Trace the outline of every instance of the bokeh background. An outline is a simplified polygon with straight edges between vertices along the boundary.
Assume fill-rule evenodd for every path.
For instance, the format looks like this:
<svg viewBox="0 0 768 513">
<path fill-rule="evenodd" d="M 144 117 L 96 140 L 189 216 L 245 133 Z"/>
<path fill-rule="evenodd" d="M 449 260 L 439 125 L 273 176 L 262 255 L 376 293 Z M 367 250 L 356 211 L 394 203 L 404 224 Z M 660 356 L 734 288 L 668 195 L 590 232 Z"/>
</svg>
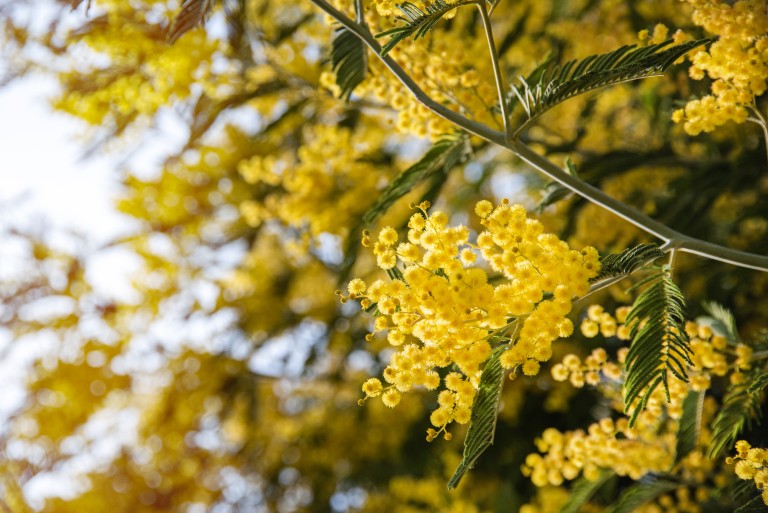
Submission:
<svg viewBox="0 0 768 513">
<path fill-rule="evenodd" d="M 464 512 L 497 511 L 556 512 L 568 495 L 568 487 L 535 488 L 519 469 L 545 428 L 577 429 L 611 413 L 604 397 L 591 388 L 576 389 L 543 373 L 505 385 L 495 443 L 455 492 L 445 486 L 461 457 L 463 428 L 455 429 L 453 441 L 424 441 L 435 396 L 427 391 L 407 395 L 394 411 L 375 400 L 358 407 L 362 382 L 381 373 L 392 353 L 385 340 L 365 341 L 372 323 L 352 301 L 342 305 L 335 294 L 352 276 L 377 277 L 373 257 L 359 246 L 361 230 L 390 225 L 402 230 L 412 211 L 407 205 L 427 199 L 476 232 L 480 225 L 471 213 L 476 200 L 508 198 L 535 211 L 548 228 L 576 247 L 593 245 L 603 254 L 652 240 L 634 227 L 572 195 L 546 206 L 547 181 L 505 152 L 471 138 L 471 155 L 453 168 L 429 175 L 369 225 L 360 220 L 386 186 L 453 126 L 421 109 L 373 57 L 367 78 L 348 101 L 341 100 L 328 59 L 334 26 L 307 0 L 225 0 L 215 5 L 204 24 L 167 43 L 180 2 L 155 0 L 1 1 L 0 113 L 0 510 L 9 512 L 202 511 Z M 685 61 L 660 78 L 620 86 L 575 99 L 555 109 L 522 137 L 557 164 L 570 156 L 582 178 L 683 233 L 759 254 L 768 252 L 768 177 L 763 134 L 757 124 L 725 120 L 714 132 L 692 135 L 670 117 L 690 99 L 706 96 L 713 80 L 691 80 Z M 562 60 L 583 57 L 652 38 L 683 29 L 687 39 L 711 34 L 716 28 L 694 17 L 695 2 L 501 1 L 493 18 L 507 76 L 527 74 L 551 54 Z M 498 124 L 492 77 L 475 16 L 463 12 L 439 24 L 428 39 L 404 42 L 393 54 L 432 95 L 490 125 Z M 757 337 L 768 327 L 768 277 L 764 274 L 680 254 L 675 275 L 688 298 L 691 319 L 702 314 L 701 300 L 715 301 L 732 309 L 744 338 Z M 553 363 L 569 352 L 584 355 L 601 344 L 615 354 L 620 340 L 587 340 L 578 334 L 558 344 Z M 625 282 L 591 299 L 610 308 L 632 301 Z M 766 36 L 765 2 L 743 2 L 757 18 L 748 28 Z M 366 1 L 368 22 L 384 30 L 395 23 Z M 766 99 L 753 91 L 757 108 L 766 113 Z M 585 316 L 583 303 L 572 315 L 575 325 Z M 336 6 L 352 13 L 352 2 L 337 1 Z"/>
</svg>

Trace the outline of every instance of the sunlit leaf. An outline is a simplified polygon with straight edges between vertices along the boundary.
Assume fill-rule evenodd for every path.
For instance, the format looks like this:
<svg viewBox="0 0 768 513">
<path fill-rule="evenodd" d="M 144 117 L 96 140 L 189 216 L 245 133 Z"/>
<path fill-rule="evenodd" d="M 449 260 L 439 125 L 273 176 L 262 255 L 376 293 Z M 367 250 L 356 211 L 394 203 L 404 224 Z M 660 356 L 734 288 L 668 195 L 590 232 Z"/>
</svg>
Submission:
<svg viewBox="0 0 768 513">
<path fill-rule="evenodd" d="M 449 489 L 456 488 L 465 473 L 472 468 L 479 457 L 493 443 L 498 414 L 498 410 L 505 373 L 499 359 L 507 347 L 502 346 L 495 349 L 489 357 L 481 375 L 479 386 L 473 405 L 469 428 L 465 440 L 463 458 L 448 484 Z"/>
</svg>

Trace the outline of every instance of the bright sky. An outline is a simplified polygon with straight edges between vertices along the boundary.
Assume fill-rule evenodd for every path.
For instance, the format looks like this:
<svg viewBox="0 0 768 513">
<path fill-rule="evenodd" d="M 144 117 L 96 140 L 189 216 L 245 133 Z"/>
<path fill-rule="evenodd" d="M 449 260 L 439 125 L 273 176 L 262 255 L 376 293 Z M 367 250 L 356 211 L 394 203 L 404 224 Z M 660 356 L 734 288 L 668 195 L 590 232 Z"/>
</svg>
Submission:
<svg viewBox="0 0 768 513">
<path fill-rule="evenodd" d="M 83 125 L 61 114 L 54 114 L 46 99 L 56 92 L 56 85 L 53 81 L 35 77 L 15 82 L 0 91 L 0 199 L 2 222 L 27 223 L 35 216 L 44 216 L 45 221 L 59 227 L 75 228 L 102 242 L 114 235 L 117 230 L 128 226 L 112 208 L 113 198 L 118 190 L 109 158 L 92 157 L 87 160 L 81 159 L 84 144 L 76 139 L 83 131 Z"/>
</svg>

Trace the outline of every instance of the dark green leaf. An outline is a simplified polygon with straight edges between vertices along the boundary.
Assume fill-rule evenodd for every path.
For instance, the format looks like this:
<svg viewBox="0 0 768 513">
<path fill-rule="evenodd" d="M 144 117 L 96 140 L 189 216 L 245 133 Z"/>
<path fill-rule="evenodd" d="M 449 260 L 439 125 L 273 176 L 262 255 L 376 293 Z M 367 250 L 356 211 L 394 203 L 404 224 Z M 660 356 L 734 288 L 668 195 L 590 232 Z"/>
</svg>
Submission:
<svg viewBox="0 0 768 513">
<path fill-rule="evenodd" d="M 760 370 L 754 372 L 754 377 L 750 380 L 751 382 L 747 390 L 748 393 L 758 395 L 768 386 L 768 371 Z"/>
<path fill-rule="evenodd" d="M 764 513 L 768 511 L 768 507 L 762 499 L 761 495 L 758 495 L 752 499 L 748 502 L 735 510 L 734 513 Z"/>
<path fill-rule="evenodd" d="M 332 67 L 336 74 L 336 82 L 341 90 L 341 98 L 348 99 L 356 87 L 364 80 L 367 70 L 366 48 L 362 40 L 345 28 L 341 27 L 336 30 L 332 45 L 331 57 Z"/>
<path fill-rule="evenodd" d="M 652 262 L 656 259 L 664 256 L 664 252 L 660 250 L 658 244 L 642 244 L 635 247 L 626 249 L 620 253 L 607 255 L 600 258 L 601 266 L 600 273 L 590 281 L 594 282 L 613 277 L 628 275 L 632 273 L 637 269 L 642 266 Z"/>
<path fill-rule="evenodd" d="M 482 372 L 478 390 L 474 400 L 469 427 L 465 440 L 463 458 L 448 484 L 448 488 L 452 489 L 456 487 L 465 473 L 472 468 L 478 458 L 493 442 L 498 414 L 498 409 L 505 373 L 499 359 L 507 347 L 502 346 L 495 349 L 490 355 Z"/>
<path fill-rule="evenodd" d="M 666 479 L 650 477 L 652 478 L 645 478 L 641 481 L 629 487 L 622 493 L 617 502 L 612 505 L 607 511 L 607 513 L 631 513 L 641 506 L 657 498 L 661 495 L 677 488 L 678 484 L 672 481 Z"/>
<path fill-rule="evenodd" d="M 709 38 L 688 42 L 665 49 L 671 44 L 672 40 L 641 48 L 630 45 L 625 46 L 606 54 L 590 56 L 580 62 L 573 60 L 561 66 L 546 62 L 537 68 L 526 78 L 520 77 L 521 86 L 512 86 L 512 91 L 519 100 L 529 118 L 523 126 L 558 104 L 574 96 L 606 86 L 660 75 L 675 61 L 689 51 L 710 41 Z"/>
<path fill-rule="evenodd" d="M 682 409 L 682 415 L 679 422 L 679 426 L 677 435 L 676 458 L 676 462 L 678 462 L 695 448 L 698 444 L 701 428 L 704 394 L 703 392 L 690 391 L 683 402 Z"/>
<path fill-rule="evenodd" d="M 645 288 L 636 300 L 626 320 L 626 324 L 630 329 L 632 343 L 626 358 L 625 407 L 628 413 L 631 409 L 630 425 L 634 425 L 637 415 L 644 409 L 648 399 L 659 385 L 663 385 L 668 401 L 669 397 L 668 375 L 671 374 L 681 380 L 687 381 L 686 366 L 692 364 L 690 357 L 692 353 L 684 327 L 685 323 L 685 300 L 683 294 L 670 277 L 670 269 L 666 266 L 634 286 Z M 632 406 L 636 400 L 639 404 Z"/>
<path fill-rule="evenodd" d="M 461 133 L 445 136 L 436 142 L 419 161 L 399 175 L 379 197 L 375 203 L 363 216 L 363 223 L 372 224 L 378 216 L 382 214 L 397 200 L 406 194 L 422 181 L 436 172 L 441 171 L 446 173 L 463 159 L 469 150 L 466 136 Z"/>
<path fill-rule="evenodd" d="M 726 449 L 730 450 L 745 426 L 749 427 L 754 419 L 759 419 L 761 408 L 761 400 L 762 386 L 754 387 L 754 383 L 768 384 L 768 372 L 761 370 L 756 370 L 749 373 L 742 382 L 731 386 L 723 399 L 722 406 L 712 424 L 712 433 L 708 453 L 709 458 L 715 458 L 721 455 Z"/>
<path fill-rule="evenodd" d="M 573 485 L 567 502 L 560 508 L 559 513 L 578 513 L 582 506 L 588 502 L 594 495 L 614 474 L 604 469 L 596 480 L 592 481 L 582 477 L 575 481 Z"/>
<path fill-rule="evenodd" d="M 435 0 L 426 6 L 426 11 L 423 11 L 411 2 L 405 2 L 397 6 L 403 15 L 397 18 L 401 20 L 406 24 L 378 34 L 374 37 L 378 38 L 389 36 L 391 38 L 382 46 L 381 55 L 384 56 L 403 40 L 411 36 L 417 39 L 427 34 L 437 23 L 442 17 L 452 10 L 467 5 L 476 3 L 472 1 L 460 1 L 453 4 L 448 4 L 443 0 Z"/>
</svg>

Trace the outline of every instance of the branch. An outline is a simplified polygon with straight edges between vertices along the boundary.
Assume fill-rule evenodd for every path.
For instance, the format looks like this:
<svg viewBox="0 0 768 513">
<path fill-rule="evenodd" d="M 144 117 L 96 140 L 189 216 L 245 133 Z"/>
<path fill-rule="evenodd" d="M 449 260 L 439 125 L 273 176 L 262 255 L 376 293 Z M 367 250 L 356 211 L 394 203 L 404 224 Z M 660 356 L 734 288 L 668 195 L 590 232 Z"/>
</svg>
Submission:
<svg viewBox="0 0 768 513">
<path fill-rule="evenodd" d="M 735 250 L 693 238 L 676 231 L 608 195 L 599 189 L 569 174 L 542 156 L 520 141 L 507 141 L 504 134 L 453 111 L 429 97 L 397 63 L 389 56 L 380 56 L 381 47 L 368 30 L 347 17 L 332 6 L 325 0 L 310 0 L 317 6 L 365 42 L 385 65 L 417 100 L 434 113 L 469 133 L 509 150 L 536 169 L 591 202 L 606 209 L 621 218 L 652 235 L 663 240 L 665 244 L 662 249 L 672 248 L 738 266 L 768 272 L 768 257 Z"/>
<path fill-rule="evenodd" d="M 489 14 L 484 0 L 477 4 L 481 16 L 492 63 L 501 112 L 506 140 L 511 140 L 510 115 L 508 111 L 508 105 L 505 96 L 505 88 L 499 62 L 498 52 L 494 40 Z"/>
</svg>

